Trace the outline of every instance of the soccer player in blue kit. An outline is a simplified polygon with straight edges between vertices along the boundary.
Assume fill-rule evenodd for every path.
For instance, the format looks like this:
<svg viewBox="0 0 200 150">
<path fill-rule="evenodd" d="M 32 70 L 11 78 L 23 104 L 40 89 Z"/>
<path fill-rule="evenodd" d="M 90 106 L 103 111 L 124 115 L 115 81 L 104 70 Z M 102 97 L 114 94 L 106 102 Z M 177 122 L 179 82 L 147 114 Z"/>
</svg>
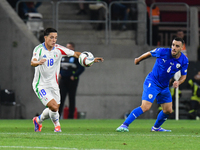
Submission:
<svg viewBox="0 0 200 150">
<path fill-rule="evenodd" d="M 183 47 L 184 42 L 183 39 L 179 38 L 175 38 L 172 42 L 172 44 L 171 48 L 157 48 L 149 52 L 144 53 L 144 54 L 137 58 L 135 58 L 135 64 L 138 65 L 140 61 L 141 61 L 152 56 L 153 57 L 157 57 L 156 61 L 152 70 L 147 76 L 144 82 L 143 87 L 142 102 L 141 106 L 134 109 L 129 115 L 122 125 L 117 128 L 116 131 L 121 132 L 127 132 L 129 131 L 128 126 L 137 118 L 142 114 L 150 109 L 152 105 L 155 98 L 156 98 L 158 104 L 161 104 L 162 110 L 159 114 L 158 113 L 157 119 L 154 125 L 151 129 L 151 131 L 166 132 L 171 132 L 171 130 L 167 130 L 160 127 L 167 119 L 170 113 L 172 113 L 172 98 L 169 89 L 169 80 L 173 77 L 176 72 L 180 70 L 181 74 L 181 76 L 178 81 L 174 81 L 172 86 L 176 88 L 185 81 L 187 73 L 188 64 L 188 59 L 181 51 Z"/>
</svg>

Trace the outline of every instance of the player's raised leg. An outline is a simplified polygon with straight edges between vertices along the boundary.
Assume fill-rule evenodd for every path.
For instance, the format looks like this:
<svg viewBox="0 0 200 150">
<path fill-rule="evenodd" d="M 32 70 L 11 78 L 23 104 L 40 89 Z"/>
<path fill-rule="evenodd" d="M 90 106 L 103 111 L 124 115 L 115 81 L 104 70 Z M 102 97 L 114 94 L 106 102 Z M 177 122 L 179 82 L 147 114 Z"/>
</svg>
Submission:
<svg viewBox="0 0 200 150">
<path fill-rule="evenodd" d="M 151 131 L 164 132 L 171 132 L 171 130 L 167 130 L 160 127 L 167 119 L 170 113 L 172 113 L 172 102 L 168 103 L 161 104 L 161 105 L 163 109 L 162 112 L 161 110 L 157 117 L 157 119 L 154 125 L 151 129 Z"/>
<path fill-rule="evenodd" d="M 152 105 L 152 103 L 145 100 L 142 100 L 142 104 L 141 106 L 134 109 L 129 115 L 122 125 L 117 128 L 116 131 L 121 132 L 127 132 L 129 131 L 128 126 L 137 118 L 142 114 L 150 109 Z"/>
<path fill-rule="evenodd" d="M 44 120 L 49 118 L 49 108 L 45 108 L 40 116 L 36 117 L 33 118 L 33 122 L 35 126 L 35 132 L 41 132 L 42 128 L 42 123 Z"/>
<path fill-rule="evenodd" d="M 129 115 L 122 125 L 117 128 L 116 131 L 121 132 L 129 132 L 128 125 L 129 127 L 129 123 L 130 125 L 136 118 L 140 116 L 143 112 L 141 108 L 142 107 L 138 107 L 134 109 Z"/>
<path fill-rule="evenodd" d="M 57 104 L 57 102 L 53 99 L 46 105 L 48 106 L 50 110 L 49 111 L 49 115 L 55 127 L 54 132 L 61 132 L 60 122 L 59 121 L 59 113 L 58 112 L 59 104 Z"/>
</svg>

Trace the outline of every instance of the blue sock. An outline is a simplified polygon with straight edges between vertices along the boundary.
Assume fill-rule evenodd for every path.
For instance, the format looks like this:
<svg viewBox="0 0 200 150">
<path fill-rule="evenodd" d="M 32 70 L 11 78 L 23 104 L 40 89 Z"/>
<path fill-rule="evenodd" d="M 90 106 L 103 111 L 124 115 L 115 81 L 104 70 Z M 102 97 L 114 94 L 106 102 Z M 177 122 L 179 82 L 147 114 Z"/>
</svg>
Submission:
<svg viewBox="0 0 200 150">
<path fill-rule="evenodd" d="M 157 117 L 157 119 L 154 125 L 155 128 L 159 128 L 167 119 L 169 115 L 164 113 L 163 114 L 163 110 L 161 111 L 160 112 Z"/>
<path fill-rule="evenodd" d="M 138 117 L 142 114 L 143 114 L 143 109 L 142 111 L 141 107 L 138 107 L 134 109 L 129 115 L 123 124 L 127 126 L 129 126 L 129 124 L 130 124 Z"/>
</svg>

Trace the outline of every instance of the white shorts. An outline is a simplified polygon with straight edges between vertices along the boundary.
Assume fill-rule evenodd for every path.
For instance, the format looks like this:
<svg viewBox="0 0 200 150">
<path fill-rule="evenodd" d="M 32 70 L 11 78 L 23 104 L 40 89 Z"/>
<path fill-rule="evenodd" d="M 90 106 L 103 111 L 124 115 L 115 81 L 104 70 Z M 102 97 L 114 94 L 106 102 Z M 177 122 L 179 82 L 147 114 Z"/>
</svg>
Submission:
<svg viewBox="0 0 200 150">
<path fill-rule="evenodd" d="M 40 99 L 43 104 L 44 105 L 46 106 L 48 102 L 52 100 L 53 99 L 58 103 L 56 104 L 60 104 L 60 93 L 59 89 L 49 88 L 43 87 L 45 88 L 40 87 L 36 89 L 34 89 L 34 90 L 38 98 Z"/>
</svg>

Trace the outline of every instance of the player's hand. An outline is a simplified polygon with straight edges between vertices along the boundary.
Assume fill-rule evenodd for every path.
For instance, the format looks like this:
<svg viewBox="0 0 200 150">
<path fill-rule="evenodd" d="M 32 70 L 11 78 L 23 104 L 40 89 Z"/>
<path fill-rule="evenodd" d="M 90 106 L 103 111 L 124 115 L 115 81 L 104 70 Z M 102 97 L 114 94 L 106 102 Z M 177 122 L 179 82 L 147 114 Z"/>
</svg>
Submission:
<svg viewBox="0 0 200 150">
<path fill-rule="evenodd" d="M 179 86 L 179 81 L 174 81 L 173 83 L 173 87 L 176 88 Z"/>
<path fill-rule="evenodd" d="M 95 64 L 97 62 L 101 62 L 99 61 L 103 62 L 105 60 L 103 58 L 99 57 L 95 57 L 94 60 Z"/>
<path fill-rule="evenodd" d="M 42 59 L 39 61 L 39 65 L 42 65 L 46 60 L 47 59 Z"/>
<path fill-rule="evenodd" d="M 137 65 L 138 65 L 140 61 L 139 62 L 139 58 L 135 58 L 134 62 L 136 66 Z"/>
<path fill-rule="evenodd" d="M 73 82 L 74 80 L 74 76 L 71 76 L 70 78 Z"/>
</svg>

